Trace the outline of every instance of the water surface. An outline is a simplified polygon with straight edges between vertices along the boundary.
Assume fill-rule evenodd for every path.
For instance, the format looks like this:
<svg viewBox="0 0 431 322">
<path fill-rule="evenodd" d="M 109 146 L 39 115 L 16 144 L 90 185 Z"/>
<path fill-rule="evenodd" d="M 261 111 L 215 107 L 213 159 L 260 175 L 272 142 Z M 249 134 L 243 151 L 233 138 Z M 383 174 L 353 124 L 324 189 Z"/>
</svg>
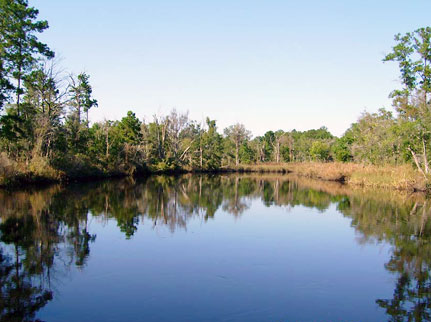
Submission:
<svg viewBox="0 0 431 322">
<path fill-rule="evenodd" d="M 155 176 L 139 181 L 124 180 L 50 187 L 25 191 L 0 192 L 0 305 L 1 321 L 192 321 L 426 321 L 431 319 L 431 282 L 429 270 L 431 260 L 429 206 L 427 199 L 419 195 L 408 195 L 385 191 L 352 190 L 338 184 L 300 180 L 288 176 L 254 175 L 186 175 L 178 177 Z"/>
</svg>

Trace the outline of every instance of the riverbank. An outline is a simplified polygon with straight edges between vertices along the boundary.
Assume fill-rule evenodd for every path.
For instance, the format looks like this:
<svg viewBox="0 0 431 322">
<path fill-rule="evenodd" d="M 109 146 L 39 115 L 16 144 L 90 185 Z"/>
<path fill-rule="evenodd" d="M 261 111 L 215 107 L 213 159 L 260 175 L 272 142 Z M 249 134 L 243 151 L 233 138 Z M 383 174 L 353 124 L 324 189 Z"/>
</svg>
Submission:
<svg viewBox="0 0 431 322">
<path fill-rule="evenodd" d="M 213 170 L 190 169 L 184 168 L 172 169 L 165 171 L 155 171 L 145 167 L 130 169 L 104 169 L 76 163 L 67 168 L 57 169 L 48 164 L 45 159 L 41 159 L 28 165 L 6 162 L 4 158 L 0 164 L 0 187 L 6 187 L 23 186 L 31 184 L 56 183 L 75 181 L 85 181 L 116 177 L 139 176 L 145 176 L 153 174 L 209 173 L 225 173 L 229 172 L 250 173 L 277 173 L 281 174 L 292 173 L 298 176 L 327 181 L 334 181 L 357 186 L 392 189 L 410 191 L 431 191 L 431 178 L 427 180 L 415 169 L 411 165 L 391 166 L 377 166 L 352 163 L 330 162 L 272 163 L 266 163 L 250 165 L 241 165 L 237 167 L 224 167 Z"/>
<path fill-rule="evenodd" d="M 302 163 L 268 164 L 254 165 L 249 165 L 237 167 L 236 170 L 240 172 L 281 173 L 293 173 L 299 176 L 321 180 L 342 182 L 348 184 L 367 187 L 382 188 L 411 191 L 431 191 L 430 180 L 427 181 L 421 174 L 410 165 L 390 166 L 392 165 L 379 166 L 367 165 L 352 163 L 330 162 L 326 163 L 320 162 L 304 162 Z"/>
</svg>

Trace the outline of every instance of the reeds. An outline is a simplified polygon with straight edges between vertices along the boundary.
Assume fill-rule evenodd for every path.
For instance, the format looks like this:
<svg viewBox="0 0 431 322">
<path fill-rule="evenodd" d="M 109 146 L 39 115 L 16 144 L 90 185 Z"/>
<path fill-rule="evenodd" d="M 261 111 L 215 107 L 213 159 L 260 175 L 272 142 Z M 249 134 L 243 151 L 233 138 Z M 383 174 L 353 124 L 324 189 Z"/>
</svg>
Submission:
<svg viewBox="0 0 431 322">
<path fill-rule="evenodd" d="M 430 190 L 430 183 L 416 170 L 410 165 L 403 165 L 397 166 L 389 165 L 379 166 L 354 163 L 328 162 L 303 162 L 299 163 L 284 163 L 276 164 L 272 163 L 251 165 L 243 165 L 231 169 L 234 171 L 243 172 L 270 173 L 293 173 L 300 176 L 328 181 L 335 181 L 367 187 L 391 188 L 392 189 L 416 191 L 423 191 Z"/>
</svg>

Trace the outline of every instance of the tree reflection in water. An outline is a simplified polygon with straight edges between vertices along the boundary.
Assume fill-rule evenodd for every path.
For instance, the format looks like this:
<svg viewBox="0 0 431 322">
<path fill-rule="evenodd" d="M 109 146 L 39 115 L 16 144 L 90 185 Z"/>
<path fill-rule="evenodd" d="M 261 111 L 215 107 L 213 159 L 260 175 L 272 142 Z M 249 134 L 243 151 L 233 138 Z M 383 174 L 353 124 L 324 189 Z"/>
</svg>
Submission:
<svg viewBox="0 0 431 322">
<path fill-rule="evenodd" d="M 391 259 L 384 268 L 398 277 L 392 299 L 376 299 L 377 305 L 386 311 L 389 321 L 431 321 L 431 242 L 430 203 L 423 195 L 409 195 L 396 192 L 353 189 L 334 183 L 327 183 L 295 178 L 290 176 L 262 175 L 185 175 L 181 176 L 153 176 L 137 182 L 131 180 L 109 181 L 88 184 L 72 185 L 67 187 L 53 186 L 46 189 L 15 192 L 0 191 L 0 248 L 0 321 L 34 321 L 37 311 L 54 297 L 53 275 L 67 272 L 70 266 L 84 268 L 89 258 L 91 243 L 96 242 L 96 235 L 89 232 L 88 221 L 90 217 L 103 221 L 114 220 L 126 238 L 132 238 L 140 224 L 150 222 L 153 227 L 166 226 L 173 232 L 177 229 L 186 229 L 189 221 L 197 217 L 205 221 L 213 219 L 218 209 L 237 217 L 244 214 L 253 199 L 259 199 L 267 206 L 281 206 L 290 209 L 300 205 L 322 211 L 335 204 L 339 212 L 351 219 L 352 225 L 359 234 L 358 243 L 378 243 L 383 241 L 392 245 Z"/>
</svg>

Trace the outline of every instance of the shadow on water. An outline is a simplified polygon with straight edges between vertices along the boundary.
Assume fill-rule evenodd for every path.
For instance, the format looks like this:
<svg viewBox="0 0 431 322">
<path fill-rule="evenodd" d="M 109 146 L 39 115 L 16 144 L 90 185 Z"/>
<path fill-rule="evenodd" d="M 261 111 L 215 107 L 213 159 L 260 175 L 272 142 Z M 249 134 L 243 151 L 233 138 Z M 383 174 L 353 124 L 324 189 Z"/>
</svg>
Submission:
<svg viewBox="0 0 431 322">
<path fill-rule="evenodd" d="M 431 202 L 422 195 L 410 195 L 392 191 L 379 191 L 354 189 L 335 183 L 319 182 L 287 176 L 267 175 L 184 175 L 180 176 L 153 176 L 140 181 L 124 180 L 71 185 L 67 187 L 53 186 L 40 190 L 8 192 L 0 190 L 0 321 L 34 321 L 39 310 L 52 300 L 55 295 L 55 282 L 66 276 L 71 267 L 85 268 L 90 255 L 91 244 L 97 241 L 97 236 L 89 230 L 87 224 L 90 217 L 97 218 L 101 221 L 114 220 L 126 239 L 132 238 L 140 224 L 168 227 L 173 234 L 177 229 L 187 230 L 187 222 L 197 217 L 205 221 L 212 220 L 219 209 L 236 217 L 244 216 L 252 201 L 259 198 L 267 207 L 274 206 L 292 208 L 299 206 L 310 207 L 322 212 L 334 204 L 338 211 L 351 220 L 351 224 L 359 235 L 358 243 L 378 243 L 384 241 L 392 246 L 391 257 L 384 267 L 397 278 L 392 299 L 376 299 L 376 304 L 386 312 L 389 321 L 429 321 L 431 317 L 431 280 L 430 276 L 431 260 L 431 221 Z"/>
</svg>

